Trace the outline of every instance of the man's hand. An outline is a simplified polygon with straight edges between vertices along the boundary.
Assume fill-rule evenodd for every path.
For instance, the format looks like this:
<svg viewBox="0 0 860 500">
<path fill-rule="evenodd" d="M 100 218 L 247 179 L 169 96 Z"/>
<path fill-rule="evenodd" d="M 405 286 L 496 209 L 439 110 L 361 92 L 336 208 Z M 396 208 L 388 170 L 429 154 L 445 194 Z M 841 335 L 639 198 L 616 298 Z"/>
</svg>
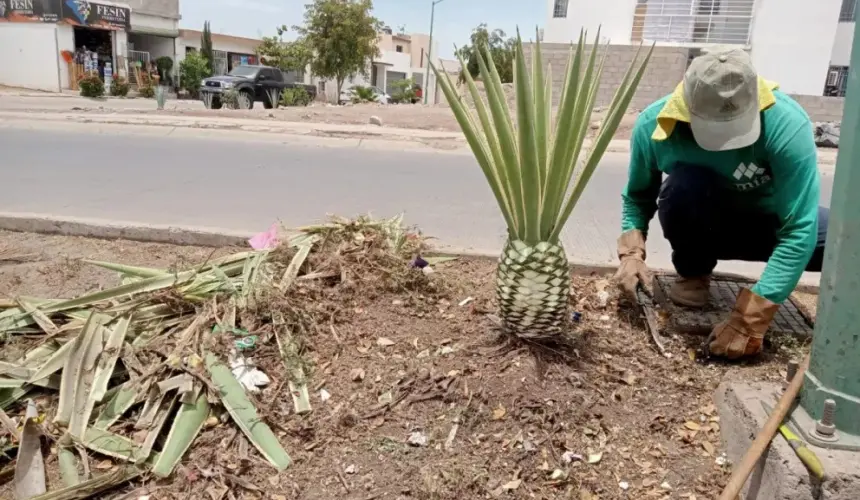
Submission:
<svg viewBox="0 0 860 500">
<path fill-rule="evenodd" d="M 644 261 L 646 253 L 644 234 L 638 230 L 631 230 L 622 234 L 618 240 L 618 254 L 621 262 L 614 279 L 623 294 L 634 303 L 637 299 L 637 288 L 640 284 L 650 296 L 652 279 L 650 271 Z"/>
<path fill-rule="evenodd" d="M 706 343 L 706 348 L 710 354 L 735 359 L 759 354 L 762 349 L 763 340 L 771 322 L 779 308 L 779 305 L 757 295 L 745 287 L 738 296 L 735 306 L 728 319 L 715 326 Z"/>
</svg>

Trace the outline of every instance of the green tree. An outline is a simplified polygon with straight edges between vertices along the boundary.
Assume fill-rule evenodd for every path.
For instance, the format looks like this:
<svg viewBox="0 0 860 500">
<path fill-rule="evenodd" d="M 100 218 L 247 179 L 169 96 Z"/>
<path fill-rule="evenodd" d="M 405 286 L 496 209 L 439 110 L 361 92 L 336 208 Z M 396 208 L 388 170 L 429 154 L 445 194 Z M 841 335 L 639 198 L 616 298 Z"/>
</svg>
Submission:
<svg viewBox="0 0 860 500">
<path fill-rule="evenodd" d="M 214 73 L 214 56 L 210 26 L 210 22 L 206 20 L 201 37 L 201 52 L 206 61 L 208 69 L 210 74 Z"/>
<path fill-rule="evenodd" d="M 339 96 L 346 78 L 359 73 L 367 74 L 372 59 L 380 54 L 377 45 L 377 34 L 383 24 L 372 15 L 372 0 L 313 0 L 313 3 L 307 4 L 304 19 L 304 25 L 293 27 L 303 38 L 308 47 L 315 56 L 311 65 L 313 73 L 321 77 L 335 80 Z"/>
<path fill-rule="evenodd" d="M 482 23 L 474 29 L 470 37 L 470 43 L 458 49 L 457 53 L 466 63 L 466 69 L 473 78 L 479 78 L 480 74 L 478 60 L 478 55 L 474 49 L 476 47 L 480 48 L 489 47 L 496 68 L 499 73 L 502 83 L 513 83 L 513 65 L 515 46 L 516 41 L 515 37 L 508 37 L 504 31 L 499 29 L 489 31 L 486 24 Z M 459 79 L 461 83 L 465 81 L 465 75 L 461 74 Z"/>
<path fill-rule="evenodd" d="M 212 75 L 207 62 L 204 56 L 197 52 L 193 51 L 188 53 L 184 59 L 180 64 L 180 82 L 183 88 L 187 90 L 191 96 L 197 98 L 202 79 Z"/>
<path fill-rule="evenodd" d="M 283 36 L 288 30 L 285 25 L 277 28 L 277 36 L 267 37 L 262 37 L 262 42 L 256 50 L 257 55 L 269 66 L 276 67 L 283 71 L 305 71 L 307 67 L 313 60 L 313 52 L 304 39 L 300 38 L 294 41 L 284 41 Z"/>
</svg>

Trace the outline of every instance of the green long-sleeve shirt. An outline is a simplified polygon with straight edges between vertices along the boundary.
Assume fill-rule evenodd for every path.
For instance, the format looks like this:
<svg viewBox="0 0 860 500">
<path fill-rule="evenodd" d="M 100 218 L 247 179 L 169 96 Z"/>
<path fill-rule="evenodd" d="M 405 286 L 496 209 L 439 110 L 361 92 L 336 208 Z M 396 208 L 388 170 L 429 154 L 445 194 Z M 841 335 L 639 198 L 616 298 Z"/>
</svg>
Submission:
<svg viewBox="0 0 860 500">
<path fill-rule="evenodd" d="M 758 283 L 752 288 L 753 292 L 776 303 L 782 303 L 792 292 L 810 259 L 816 245 L 820 186 L 816 149 L 811 122 L 802 107 L 784 93 L 774 90 L 776 103 L 762 112 L 762 135 L 754 145 L 737 150 L 708 152 L 697 145 L 687 124 L 679 122 L 671 135 L 663 141 L 652 140 L 658 117 L 669 96 L 652 104 L 640 114 L 632 132 L 628 183 L 623 193 L 622 230 L 638 229 L 645 232 L 657 208 L 657 198 L 664 173 L 670 174 L 678 161 L 711 168 L 723 178 L 731 200 L 739 206 L 777 215 L 781 225 L 777 233 L 778 242 Z"/>
</svg>

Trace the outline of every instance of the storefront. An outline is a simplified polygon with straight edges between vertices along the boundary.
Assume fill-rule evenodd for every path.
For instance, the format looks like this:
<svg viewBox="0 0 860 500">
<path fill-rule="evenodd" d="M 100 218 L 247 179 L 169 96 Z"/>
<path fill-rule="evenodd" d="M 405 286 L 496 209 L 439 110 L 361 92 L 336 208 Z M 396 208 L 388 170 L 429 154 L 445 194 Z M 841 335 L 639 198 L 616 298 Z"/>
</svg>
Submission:
<svg viewBox="0 0 860 500">
<path fill-rule="evenodd" d="M 0 0 L 0 62 L 0 84 L 52 91 L 76 87 L 75 81 L 87 73 L 95 73 L 109 82 L 113 75 L 126 73 L 123 63 L 117 72 L 118 48 L 125 46 L 131 18 L 131 10 L 127 5 L 104 1 L 64 0 Z"/>
</svg>

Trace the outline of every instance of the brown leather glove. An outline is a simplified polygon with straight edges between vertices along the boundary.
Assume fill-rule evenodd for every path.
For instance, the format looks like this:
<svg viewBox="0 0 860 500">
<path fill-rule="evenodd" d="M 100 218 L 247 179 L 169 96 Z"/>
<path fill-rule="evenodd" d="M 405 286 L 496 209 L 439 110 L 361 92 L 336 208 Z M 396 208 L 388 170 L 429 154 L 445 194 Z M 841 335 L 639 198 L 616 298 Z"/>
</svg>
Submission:
<svg viewBox="0 0 860 500">
<path fill-rule="evenodd" d="M 645 263 L 646 249 L 644 234 L 639 230 L 634 229 L 622 233 L 617 242 L 618 254 L 621 263 L 614 279 L 622 292 L 628 299 L 635 302 L 637 298 L 636 294 L 637 286 L 641 284 L 647 293 L 651 295 L 652 276 Z"/>
<path fill-rule="evenodd" d="M 710 354 L 735 359 L 759 354 L 762 349 L 762 345 L 765 334 L 778 309 L 779 305 L 757 295 L 745 287 L 739 294 L 735 306 L 728 319 L 715 326 L 707 341 L 707 348 Z"/>
</svg>

